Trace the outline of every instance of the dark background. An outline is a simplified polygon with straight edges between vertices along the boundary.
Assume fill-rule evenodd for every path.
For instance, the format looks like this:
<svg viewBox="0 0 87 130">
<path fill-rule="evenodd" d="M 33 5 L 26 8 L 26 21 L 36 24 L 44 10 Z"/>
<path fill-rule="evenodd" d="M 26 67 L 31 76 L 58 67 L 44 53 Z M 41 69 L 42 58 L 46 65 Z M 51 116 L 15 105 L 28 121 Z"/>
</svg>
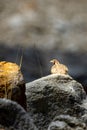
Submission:
<svg viewBox="0 0 87 130">
<path fill-rule="evenodd" d="M 4 60 L 12 62 L 16 62 L 19 66 L 21 57 L 23 54 L 23 60 L 21 69 L 24 76 L 25 82 L 30 82 L 41 77 L 45 76 L 50 74 L 50 69 L 52 65 L 51 63 L 50 65 L 50 60 L 54 58 L 58 59 L 61 63 L 66 64 L 69 69 L 69 73 L 72 77 L 78 81 L 83 84 L 83 85 L 86 90 L 87 80 L 87 1 L 85 0 L 72 0 L 54 0 L 56 1 L 50 0 L 16 0 L 15 1 L 9 0 L 0 0 L 0 61 Z"/>
</svg>

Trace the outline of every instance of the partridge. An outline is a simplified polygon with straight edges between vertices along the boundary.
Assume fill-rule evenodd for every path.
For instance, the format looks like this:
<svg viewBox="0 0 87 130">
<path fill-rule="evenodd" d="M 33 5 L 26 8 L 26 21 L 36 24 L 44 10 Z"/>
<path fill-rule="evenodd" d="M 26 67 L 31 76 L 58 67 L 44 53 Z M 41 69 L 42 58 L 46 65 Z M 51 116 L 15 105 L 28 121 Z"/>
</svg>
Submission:
<svg viewBox="0 0 87 130">
<path fill-rule="evenodd" d="M 51 68 L 51 73 L 54 74 L 60 74 L 60 75 L 64 74 L 68 74 L 68 68 L 64 65 L 59 63 L 59 61 L 55 59 L 52 59 L 54 60 L 49 61 L 53 63 L 53 66 Z"/>
</svg>

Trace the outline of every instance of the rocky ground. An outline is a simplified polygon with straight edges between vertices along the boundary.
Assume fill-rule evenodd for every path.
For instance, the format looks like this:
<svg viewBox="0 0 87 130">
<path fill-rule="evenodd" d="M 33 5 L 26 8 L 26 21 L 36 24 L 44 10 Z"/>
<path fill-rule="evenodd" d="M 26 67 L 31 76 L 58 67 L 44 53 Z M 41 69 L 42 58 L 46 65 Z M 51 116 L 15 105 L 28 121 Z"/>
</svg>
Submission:
<svg viewBox="0 0 87 130">
<path fill-rule="evenodd" d="M 63 75 L 53 74 L 42 78 L 26 84 L 26 94 L 27 102 L 26 100 L 27 106 L 27 111 L 26 111 L 18 104 L 12 101 L 4 99 L 0 99 L 0 128 L 4 128 L 6 130 L 10 129 L 11 130 L 21 130 L 19 129 L 26 130 L 56 130 L 54 129 L 61 130 L 79 130 L 77 129 L 83 130 L 87 130 L 87 103 L 86 94 L 81 84 L 76 81 L 71 77 L 68 75 Z"/>
<path fill-rule="evenodd" d="M 76 0 L 54 0 L 56 1 L 50 0 L 20 0 L 18 1 L 6 0 L 0 1 L 0 61 L 7 61 L 16 62 L 19 66 L 21 61 L 21 57 L 23 57 L 22 65 L 21 69 L 24 76 L 25 82 L 30 82 L 42 77 L 50 74 L 50 70 L 51 66 L 50 61 L 51 59 L 56 58 L 62 63 L 66 65 L 69 69 L 69 75 L 73 77 L 77 81 L 78 81 L 82 84 L 81 91 L 84 96 L 82 86 L 87 94 L 87 36 L 87 0 L 80 1 Z M 35 120 L 40 116 L 41 121 L 45 124 L 39 124 L 39 119 L 34 125 L 40 125 L 40 128 L 44 125 L 44 129 L 53 130 L 55 127 L 59 129 L 80 129 L 86 129 L 87 122 L 86 109 L 87 106 L 86 103 L 83 106 L 83 98 L 77 103 L 78 98 L 76 97 L 77 100 L 74 101 L 74 105 L 77 104 L 75 107 L 76 108 L 75 113 L 77 109 L 80 115 L 79 119 L 76 112 L 76 115 L 68 113 L 61 113 L 61 115 L 58 114 L 58 116 L 50 118 L 50 115 L 45 121 L 45 115 L 36 114 Z M 8 104 L 6 100 L 0 102 L 4 105 L 7 103 L 8 107 L 10 102 Z M 70 101 L 75 95 L 71 94 Z M 31 120 L 23 116 L 27 119 L 21 118 L 24 120 Z M 78 92 L 76 89 L 75 92 L 78 96 Z M 74 84 L 79 87 L 78 83 Z M 60 124 L 65 127 L 61 128 Z M 77 105 L 81 103 L 81 107 Z M 20 125 L 18 121 L 18 129 Z M 50 101 L 50 106 L 53 103 Z M 24 115 L 27 115 L 26 110 Z M 45 90 L 46 94 L 49 92 Z M 73 111 L 69 108 L 71 113 Z M 86 97 L 84 97 L 84 98 L 86 102 Z M 55 109 L 59 107 L 55 106 Z M 8 120 L 9 125 L 9 119 L 5 118 Z M 53 100 L 57 97 L 55 96 Z M 43 101 L 42 105 L 44 103 L 44 99 Z M 2 109 L 0 107 L 1 111 L 2 113 Z M 60 107 L 62 107 L 60 103 Z M 80 118 L 81 116 L 81 120 L 79 120 Z M 15 124 L 14 122 L 11 123 Z M 72 80 L 69 81 L 72 82 Z M 65 83 L 65 79 L 64 80 Z M 26 121 L 25 122 L 26 125 Z"/>
</svg>

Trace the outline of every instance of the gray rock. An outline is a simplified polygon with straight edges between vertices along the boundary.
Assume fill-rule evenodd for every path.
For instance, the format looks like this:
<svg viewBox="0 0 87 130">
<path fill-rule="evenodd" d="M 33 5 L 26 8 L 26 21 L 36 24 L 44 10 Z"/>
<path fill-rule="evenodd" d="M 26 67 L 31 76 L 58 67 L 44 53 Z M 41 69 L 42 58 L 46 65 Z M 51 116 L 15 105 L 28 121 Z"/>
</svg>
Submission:
<svg viewBox="0 0 87 130">
<path fill-rule="evenodd" d="M 0 129 L 13 130 L 37 130 L 36 126 L 37 126 L 39 130 L 86 130 L 87 128 L 87 104 L 86 93 L 85 93 L 81 84 L 74 80 L 73 79 L 73 78 L 68 75 L 62 75 L 52 74 L 54 75 L 50 75 L 37 80 L 26 84 L 26 88 L 27 106 L 27 112 L 18 104 L 15 102 L 5 99 L 0 99 Z M 31 118 L 32 116 L 32 120 Z"/>
<path fill-rule="evenodd" d="M 86 112 L 86 108 L 83 106 L 82 105 L 84 99 L 86 99 L 86 93 L 85 93 L 81 84 L 74 80 L 73 79 L 73 78 L 68 75 L 60 75 L 55 74 L 44 77 L 35 81 L 26 84 L 26 88 L 27 106 L 27 110 L 32 117 L 33 117 L 34 121 L 38 128 L 43 129 L 47 129 L 49 125 L 49 124 L 54 118 L 55 117 L 61 115 L 68 115 L 72 116 L 72 121 L 73 119 L 73 117 L 79 118 L 75 120 L 77 120 L 82 117 L 85 113 Z M 66 122 L 62 122 L 64 126 L 66 123 Z"/>
<path fill-rule="evenodd" d="M 76 119 L 78 118 L 67 115 L 61 115 L 57 117 L 56 117 L 51 123 L 48 128 L 48 130 L 86 130 L 87 129 L 86 124 L 80 119 Z"/>
<path fill-rule="evenodd" d="M 20 105 L 15 102 L 5 99 L 0 99 L 0 128 L 5 128 L 7 130 L 7 129 L 10 130 L 37 130 L 30 117 L 28 113 L 27 115 L 27 113 Z"/>
</svg>

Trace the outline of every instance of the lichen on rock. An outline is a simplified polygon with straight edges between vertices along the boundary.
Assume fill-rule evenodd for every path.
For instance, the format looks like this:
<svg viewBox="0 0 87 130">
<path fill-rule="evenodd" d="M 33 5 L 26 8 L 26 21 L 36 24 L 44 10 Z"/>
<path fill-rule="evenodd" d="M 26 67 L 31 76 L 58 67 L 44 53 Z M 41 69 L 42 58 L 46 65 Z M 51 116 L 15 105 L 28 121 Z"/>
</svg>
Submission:
<svg viewBox="0 0 87 130">
<path fill-rule="evenodd" d="M 3 61 L 1 62 L 0 63 L 0 98 L 5 98 L 10 99 L 16 101 L 20 104 L 25 108 L 26 107 L 26 103 L 25 90 L 25 86 L 24 79 L 19 66 L 15 63 L 7 62 L 8 61 Z"/>
</svg>

